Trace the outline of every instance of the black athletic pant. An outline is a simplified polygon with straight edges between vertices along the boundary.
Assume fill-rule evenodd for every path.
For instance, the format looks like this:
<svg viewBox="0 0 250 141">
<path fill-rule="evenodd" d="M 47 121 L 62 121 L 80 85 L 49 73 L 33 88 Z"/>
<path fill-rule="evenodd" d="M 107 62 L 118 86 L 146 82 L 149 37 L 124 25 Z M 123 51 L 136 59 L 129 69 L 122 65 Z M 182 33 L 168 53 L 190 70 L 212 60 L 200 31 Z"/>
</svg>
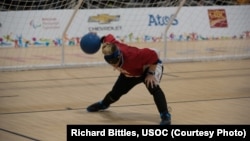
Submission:
<svg viewBox="0 0 250 141">
<path fill-rule="evenodd" d="M 153 88 L 150 87 L 152 86 L 147 87 L 145 83 L 145 78 L 147 74 L 145 70 L 145 73 L 140 77 L 127 77 L 123 74 L 121 73 L 119 76 L 112 89 L 104 98 L 102 102 L 102 104 L 103 104 L 108 107 L 111 104 L 119 100 L 121 96 L 128 93 L 132 88 L 138 84 L 143 83 L 144 83 L 148 90 L 151 95 L 153 96 L 154 100 L 155 103 L 160 114 L 161 113 L 168 112 L 167 103 L 164 93 L 160 87 L 159 85 L 158 85 Z"/>
</svg>

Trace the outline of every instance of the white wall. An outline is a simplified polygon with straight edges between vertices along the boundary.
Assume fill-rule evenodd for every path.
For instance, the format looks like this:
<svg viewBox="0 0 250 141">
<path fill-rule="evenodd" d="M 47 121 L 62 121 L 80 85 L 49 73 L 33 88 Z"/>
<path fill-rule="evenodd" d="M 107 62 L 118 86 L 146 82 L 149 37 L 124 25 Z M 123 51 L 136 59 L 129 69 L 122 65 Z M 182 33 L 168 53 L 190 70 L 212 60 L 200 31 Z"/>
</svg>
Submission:
<svg viewBox="0 0 250 141">
<path fill-rule="evenodd" d="M 96 32 L 101 36 L 110 33 L 122 38 L 133 34 L 133 38 L 143 38 L 147 36 L 152 37 L 158 37 L 163 34 L 169 17 L 175 12 L 176 8 L 174 7 L 168 7 L 164 8 L 150 8 L 128 9 L 103 9 L 79 10 L 70 27 L 67 33 L 69 38 L 74 37 L 80 37 L 91 30 Z M 238 37 L 248 31 L 250 31 L 250 6 L 236 6 L 214 7 L 183 7 L 175 20 L 175 25 L 172 25 L 168 33 L 173 33 L 176 35 L 182 35 L 194 32 L 205 37 L 221 37 L 226 36 L 231 37 L 235 35 Z M 32 41 L 34 37 L 38 40 L 53 40 L 57 38 L 61 38 L 64 30 L 72 14 L 73 10 L 56 10 L 46 11 L 40 10 L 42 11 L 28 11 L 6 12 L 0 12 L 0 19 L 1 24 L 0 31 L 0 38 L 6 43 L 13 43 L 13 41 L 7 40 L 6 36 L 10 34 L 10 38 L 14 40 L 20 37 L 24 40 Z M 227 28 L 211 28 L 209 24 L 208 9 L 225 9 L 227 18 L 228 26 Z M 121 16 L 115 21 L 111 21 L 110 23 L 88 22 L 89 17 L 98 15 L 99 14 L 107 14 L 110 16 Z M 4 47 L 3 43 L 0 47 Z"/>
</svg>

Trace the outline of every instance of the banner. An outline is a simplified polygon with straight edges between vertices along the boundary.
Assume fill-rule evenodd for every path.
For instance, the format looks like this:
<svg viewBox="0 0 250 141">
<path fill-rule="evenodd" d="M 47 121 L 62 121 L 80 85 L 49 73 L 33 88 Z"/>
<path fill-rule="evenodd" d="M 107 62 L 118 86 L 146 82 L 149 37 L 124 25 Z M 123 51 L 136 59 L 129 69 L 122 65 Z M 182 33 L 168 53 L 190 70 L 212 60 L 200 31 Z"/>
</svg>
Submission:
<svg viewBox="0 0 250 141">
<path fill-rule="evenodd" d="M 208 9 L 208 14 L 210 23 L 210 27 L 213 28 L 224 28 L 228 27 L 228 25 L 226 13 L 225 9 Z"/>
</svg>

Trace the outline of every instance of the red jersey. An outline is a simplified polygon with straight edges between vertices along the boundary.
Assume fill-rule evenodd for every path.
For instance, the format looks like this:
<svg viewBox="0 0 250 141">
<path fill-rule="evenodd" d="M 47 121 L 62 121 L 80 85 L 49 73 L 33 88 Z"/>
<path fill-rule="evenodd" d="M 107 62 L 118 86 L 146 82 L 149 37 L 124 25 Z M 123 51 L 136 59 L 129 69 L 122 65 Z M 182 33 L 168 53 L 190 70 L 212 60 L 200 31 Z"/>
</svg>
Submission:
<svg viewBox="0 0 250 141">
<path fill-rule="evenodd" d="M 158 60 L 159 59 L 157 54 L 154 50 L 147 48 L 139 48 L 127 45 L 116 40 L 112 34 L 108 34 L 104 39 L 103 41 L 106 42 L 114 43 L 120 50 L 122 54 L 123 58 L 123 63 L 120 67 L 119 70 L 127 76 L 141 76 L 146 66 L 153 64 L 155 64 Z"/>
</svg>

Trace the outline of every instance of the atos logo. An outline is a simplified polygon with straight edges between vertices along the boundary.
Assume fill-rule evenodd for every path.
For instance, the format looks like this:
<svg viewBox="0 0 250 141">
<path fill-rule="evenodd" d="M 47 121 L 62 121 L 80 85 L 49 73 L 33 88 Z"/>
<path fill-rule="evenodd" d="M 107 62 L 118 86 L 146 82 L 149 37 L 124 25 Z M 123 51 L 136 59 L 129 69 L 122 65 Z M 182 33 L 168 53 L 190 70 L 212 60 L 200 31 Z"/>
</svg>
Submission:
<svg viewBox="0 0 250 141">
<path fill-rule="evenodd" d="M 88 22 L 97 22 L 101 24 L 107 24 L 112 22 L 113 21 L 119 21 L 120 19 L 120 15 L 115 15 L 103 14 L 99 14 L 96 16 L 90 16 L 88 20 Z"/>
<path fill-rule="evenodd" d="M 168 24 L 171 18 L 172 17 L 166 16 L 161 16 L 157 14 L 158 15 L 153 16 L 155 15 L 149 15 L 149 24 L 147 25 L 152 26 L 164 26 Z M 178 24 L 178 20 L 176 19 L 174 19 L 172 23 L 172 25 L 176 25 Z"/>
</svg>

